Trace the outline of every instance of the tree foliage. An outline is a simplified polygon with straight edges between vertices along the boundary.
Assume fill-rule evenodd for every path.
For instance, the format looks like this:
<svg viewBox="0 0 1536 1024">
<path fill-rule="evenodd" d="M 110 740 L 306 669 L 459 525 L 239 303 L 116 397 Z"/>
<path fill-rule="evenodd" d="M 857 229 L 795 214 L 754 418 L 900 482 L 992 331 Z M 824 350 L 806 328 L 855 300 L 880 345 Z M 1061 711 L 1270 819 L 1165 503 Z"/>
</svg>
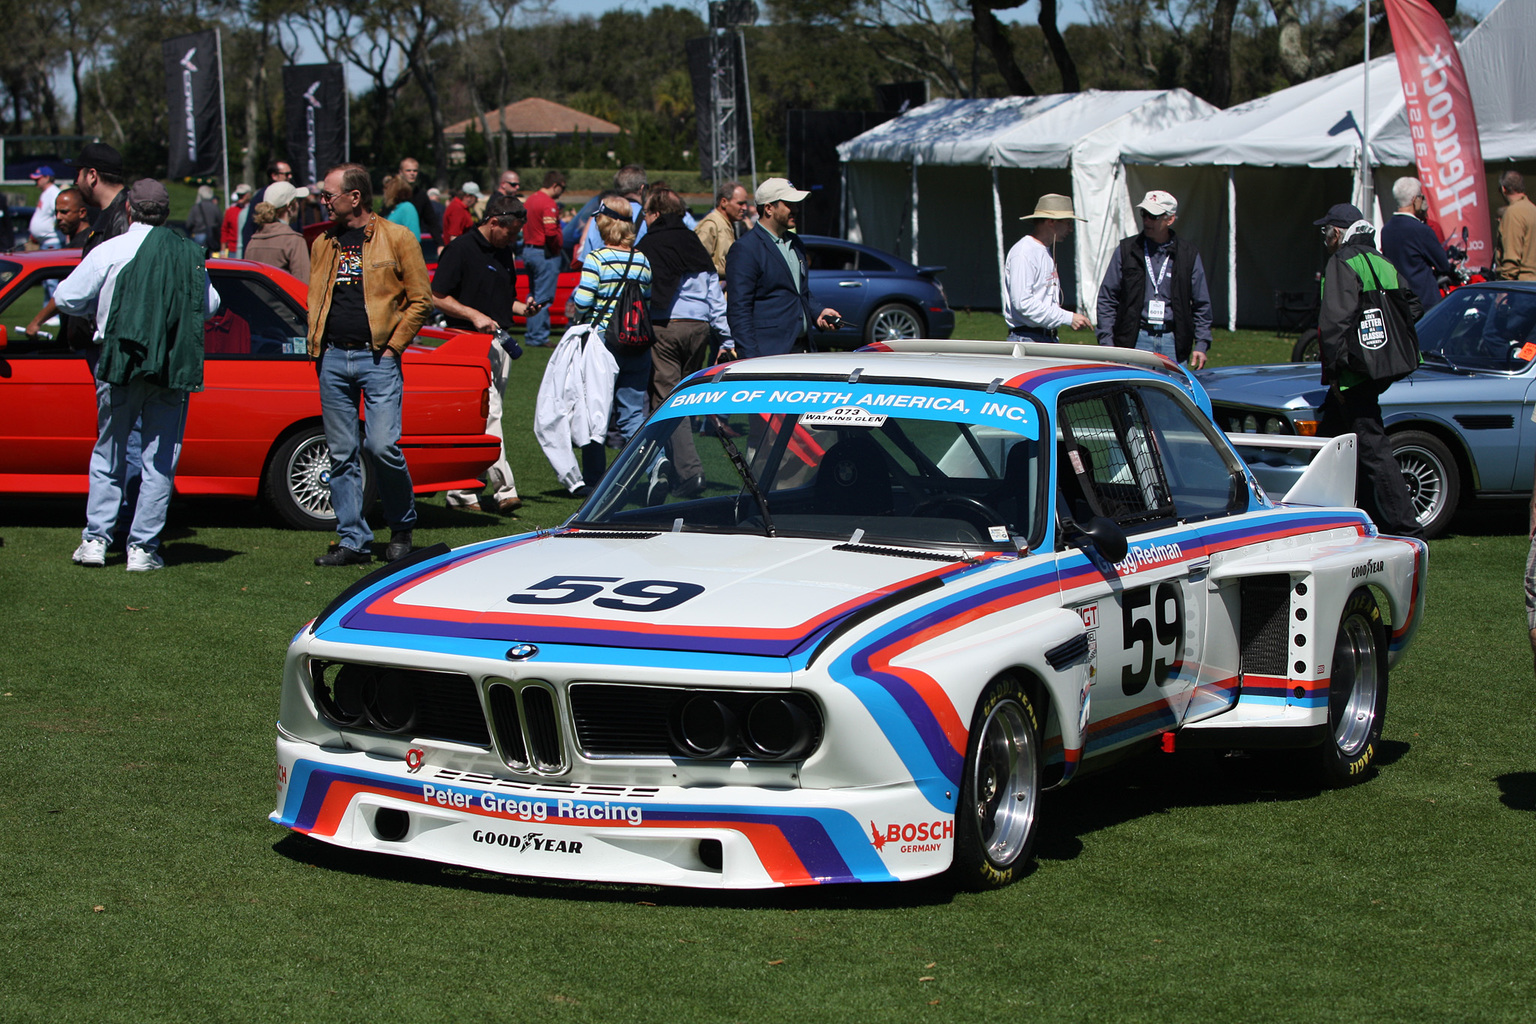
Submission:
<svg viewBox="0 0 1536 1024">
<path fill-rule="evenodd" d="M 0 59 L 0 130 L 8 134 L 97 134 L 120 148 L 132 169 L 163 174 L 167 122 L 159 48 L 165 38 L 213 26 L 221 28 L 231 165 L 248 180 L 285 147 L 280 67 L 306 54 L 347 64 L 350 81 L 366 83 L 350 109 L 353 156 L 382 170 L 411 154 L 441 183 L 510 166 L 608 166 L 629 162 L 685 168 L 693 162 L 697 120 L 683 43 L 707 32 L 698 12 L 664 4 L 643 13 L 622 7 L 598 17 L 561 17 L 549 0 L 219 0 L 0 0 L 11 37 Z M 759 168 L 783 170 L 783 138 L 788 110 L 874 110 L 876 85 L 899 80 L 925 80 L 933 96 L 985 96 L 1099 89 L 1183 87 L 1224 107 L 1360 61 L 1365 21 L 1359 4 L 1342 0 L 1089 0 L 1087 23 L 1058 28 L 1058 0 L 765 0 L 766 18 L 745 30 Z M 483 114 L 525 97 L 544 97 L 617 123 L 627 132 L 613 143 L 584 139 L 532 149 L 493 130 Z M 1381 0 L 1371 0 L 1372 53 L 1391 50 Z M 443 128 L 469 117 L 478 119 L 455 160 Z M 1449 0 L 1434 1 L 1458 32 L 1473 23 Z"/>
</svg>

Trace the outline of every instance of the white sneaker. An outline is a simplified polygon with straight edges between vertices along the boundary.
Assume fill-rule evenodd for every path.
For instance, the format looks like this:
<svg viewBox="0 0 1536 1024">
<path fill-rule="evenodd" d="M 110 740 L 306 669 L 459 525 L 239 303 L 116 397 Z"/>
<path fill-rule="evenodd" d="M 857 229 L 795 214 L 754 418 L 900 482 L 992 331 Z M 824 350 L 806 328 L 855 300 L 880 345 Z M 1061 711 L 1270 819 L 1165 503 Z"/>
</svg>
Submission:
<svg viewBox="0 0 1536 1024">
<path fill-rule="evenodd" d="M 481 509 L 481 497 L 479 493 L 465 490 L 446 492 L 445 499 L 446 508 L 472 508 L 477 510 Z"/>
<path fill-rule="evenodd" d="M 156 553 L 135 545 L 130 545 L 127 550 L 127 571 L 133 572 L 157 570 L 164 567 L 163 559 Z"/>
<path fill-rule="evenodd" d="M 105 565 L 106 542 L 98 539 L 84 539 L 71 556 L 73 562 L 82 566 L 100 567 Z"/>
</svg>

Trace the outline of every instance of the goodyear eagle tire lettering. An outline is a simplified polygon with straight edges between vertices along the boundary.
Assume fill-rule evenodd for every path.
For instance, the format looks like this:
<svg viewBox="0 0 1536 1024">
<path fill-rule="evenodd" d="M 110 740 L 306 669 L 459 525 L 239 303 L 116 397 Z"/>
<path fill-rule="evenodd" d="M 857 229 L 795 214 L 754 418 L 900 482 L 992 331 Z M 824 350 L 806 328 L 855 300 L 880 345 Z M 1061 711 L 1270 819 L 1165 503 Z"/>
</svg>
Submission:
<svg viewBox="0 0 1536 1024">
<path fill-rule="evenodd" d="M 952 877 L 958 888 L 982 890 L 1004 886 L 1023 876 L 1036 838 L 1041 769 L 1040 718 L 1033 699 L 1015 678 L 1006 675 L 993 681 L 982 694 L 972 718 L 959 803 Z"/>
<path fill-rule="evenodd" d="M 1386 633 L 1378 603 L 1370 590 L 1361 586 L 1352 593 L 1341 614 L 1334 651 L 1328 694 L 1328 738 L 1315 749 L 1314 765 L 1324 785 L 1344 787 L 1374 774 L 1374 762 L 1386 712 L 1388 685 Z"/>
</svg>

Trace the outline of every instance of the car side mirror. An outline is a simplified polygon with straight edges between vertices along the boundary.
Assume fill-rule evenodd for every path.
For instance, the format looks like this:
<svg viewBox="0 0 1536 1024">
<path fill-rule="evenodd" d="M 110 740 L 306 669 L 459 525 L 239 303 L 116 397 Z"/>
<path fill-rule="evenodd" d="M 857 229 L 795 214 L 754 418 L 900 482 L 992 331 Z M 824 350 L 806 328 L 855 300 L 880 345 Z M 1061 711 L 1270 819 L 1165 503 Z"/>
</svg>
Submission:
<svg viewBox="0 0 1536 1024">
<path fill-rule="evenodd" d="M 1128 551 L 1128 539 L 1122 528 L 1115 522 L 1107 517 L 1095 516 L 1089 520 L 1087 524 L 1080 527 L 1083 533 L 1093 544 L 1101 556 L 1111 563 L 1118 563 L 1126 558 Z"/>
</svg>

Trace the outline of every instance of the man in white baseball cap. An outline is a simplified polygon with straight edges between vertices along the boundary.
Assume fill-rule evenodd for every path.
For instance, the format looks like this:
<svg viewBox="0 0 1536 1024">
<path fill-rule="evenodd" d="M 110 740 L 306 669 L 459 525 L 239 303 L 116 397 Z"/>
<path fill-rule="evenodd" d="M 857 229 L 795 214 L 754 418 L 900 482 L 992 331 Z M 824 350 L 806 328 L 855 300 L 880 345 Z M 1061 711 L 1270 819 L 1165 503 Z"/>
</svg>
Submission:
<svg viewBox="0 0 1536 1024">
<path fill-rule="evenodd" d="M 807 336 L 812 322 L 822 331 L 833 331 L 840 314 L 828 307 L 813 315 L 810 298 L 808 264 L 805 247 L 794 231 L 797 204 L 809 196 L 807 191 L 796 189 L 787 179 L 772 176 L 761 183 L 754 194 L 760 213 L 759 224 L 731 246 L 726 258 L 727 317 L 736 352 L 741 358 L 790 352 L 798 339 Z"/>
<path fill-rule="evenodd" d="M 1100 344 L 1153 351 L 1197 369 L 1203 368 L 1212 339 L 1212 318 L 1208 284 L 1199 252 L 1194 244 L 1171 231 L 1179 210 L 1176 198 L 1165 190 L 1149 190 L 1137 208 L 1142 222 L 1142 231 L 1121 241 L 1112 255 L 1098 293 L 1096 333 Z"/>
<path fill-rule="evenodd" d="M 1011 248 L 1005 261 L 1003 306 L 1010 340 L 1056 342 L 1056 329 L 1069 326 L 1076 331 L 1091 326 L 1088 317 L 1061 307 L 1062 295 L 1053 246 L 1072 234 L 1075 220 L 1086 220 L 1074 213 L 1071 197 L 1054 193 L 1041 196 L 1033 212 L 1020 218 L 1029 224 L 1026 235 Z"/>
</svg>

